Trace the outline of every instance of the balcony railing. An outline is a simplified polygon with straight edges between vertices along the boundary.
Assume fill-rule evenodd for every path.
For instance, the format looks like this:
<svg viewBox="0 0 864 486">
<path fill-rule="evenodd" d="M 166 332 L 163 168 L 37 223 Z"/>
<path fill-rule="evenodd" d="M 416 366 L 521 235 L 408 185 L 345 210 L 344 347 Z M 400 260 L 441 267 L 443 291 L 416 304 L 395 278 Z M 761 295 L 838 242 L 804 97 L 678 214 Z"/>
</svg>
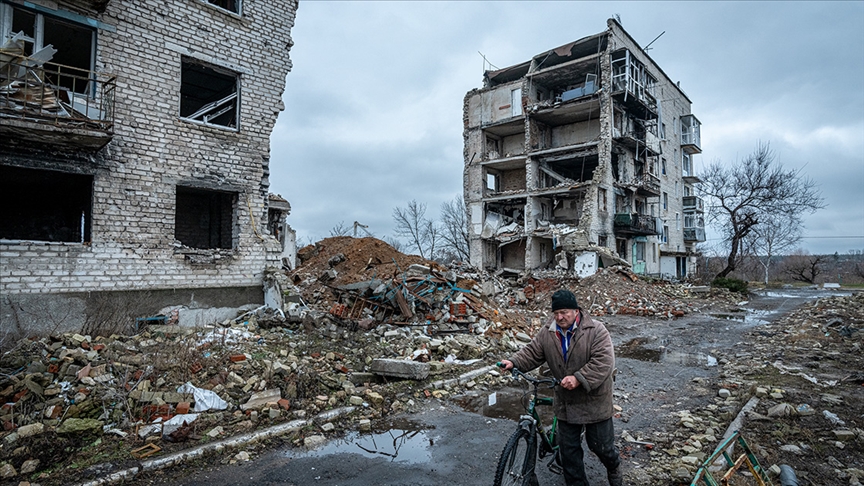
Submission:
<svg viewBox="0 0 864 486">
<path fill-rule="evenodd" d="M 701 123 L 694 115 L 686 115 L 681 117 L 681 144 L 683 149 L 690 153 L 701 153 Z"/>
<path fill-rule="evenodd" d="M 705 228 L 686 228 L 686 226 L 683 230 L 683 235 L 684 241 L 689 242 L 702 242 L 706 241 Z"/>
<path fill-rule="evenodd" d="M 114 106 L 116 87 L 116 77 L 81 69 L 47 62 L 43 64 L 23 56 L 3 55 L 0 59 L 0 129 L 4 136 L 42 143 L 55 141 L 75 144 L 84 146 L 93 145 L 98 148 L 110 141 L 114 124 Z"/>
<path fill-rule="evenodd" d="M 682 207 L 684 211 L 689 211 L 704 212 L 704 203 L 703 199 L 697 196 L 684 196 L 682 199 Z"/>
<path fill-rule="evenodd" d="M 656 219 L 648 215 L 636 213 L 615 213 L 614 225 L 615 231 L 622 234 L 645 235 L 649 235 L 658 234 L 656 228 Z"/>
</svg>

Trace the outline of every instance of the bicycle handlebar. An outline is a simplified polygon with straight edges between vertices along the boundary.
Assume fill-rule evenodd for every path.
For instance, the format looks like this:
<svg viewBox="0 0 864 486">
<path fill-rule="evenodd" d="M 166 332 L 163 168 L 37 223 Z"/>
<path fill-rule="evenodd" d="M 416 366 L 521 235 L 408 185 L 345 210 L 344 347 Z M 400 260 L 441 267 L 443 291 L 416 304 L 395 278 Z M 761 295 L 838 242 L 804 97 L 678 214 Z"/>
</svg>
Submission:
<svg viewBox="0 0 864 486">
<path fill-rule="evenodd" d="M 544 384 L 550 384 L 549 389 L 560 384 L 560 380 L 553 377 L 552 378 L 538 379 L 524 373 L 514 366 L 511 370 L 512 376 L 514 378 L 522 377 L 523 378 L 536 386 Z M 496 365 L 503 368 L 505 366 L 499 361 Z"/>
</svg>

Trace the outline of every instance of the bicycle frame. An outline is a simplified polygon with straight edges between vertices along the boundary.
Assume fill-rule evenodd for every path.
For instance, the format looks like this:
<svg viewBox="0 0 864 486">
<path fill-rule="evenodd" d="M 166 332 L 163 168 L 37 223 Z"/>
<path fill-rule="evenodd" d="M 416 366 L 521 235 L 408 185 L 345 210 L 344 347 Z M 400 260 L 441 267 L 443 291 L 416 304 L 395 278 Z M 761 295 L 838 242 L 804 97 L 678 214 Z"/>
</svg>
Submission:
<svg viewBox="0 0 864 486">
<path fill-rule="evenodd" d="M 549 384 L 551 388 L 561 383 L 556 378 L 538 379 L 532 377 L 513 367 L 512 374 L 514 378 L 522 377 L 532 385 L 532 396 L 526 408 L 527 415 L 520 416 L 520 427 L 526 428 L 532 436 L 540 436 L 538 451 L 540 460 L 550 454 L 555 455 L 559 449 L 555 439 L 557 434 L 558 422 L 558 417 L 553 417 L 551 426 L 547 429 L 543 426 L 541 418 L 537 410 L 537 406 L 550 406 L 554 404 L 554 399 L 551 397 L 539 397 L 538 392 L 541 384 Z M 552 468 L 552 462 L 548 467 Z"/>
</svg>

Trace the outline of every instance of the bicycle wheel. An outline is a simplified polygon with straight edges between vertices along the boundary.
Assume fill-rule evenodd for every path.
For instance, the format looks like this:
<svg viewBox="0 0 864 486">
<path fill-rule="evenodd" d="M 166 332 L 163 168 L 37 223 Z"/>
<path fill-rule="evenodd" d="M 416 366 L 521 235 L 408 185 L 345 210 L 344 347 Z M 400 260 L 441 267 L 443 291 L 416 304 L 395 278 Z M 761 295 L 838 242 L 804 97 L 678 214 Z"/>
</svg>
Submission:
<svg viewBox="0 0 864 486">
<path fill-rule="evenodd" d="M 536 454 L 536 443 L 530 432 L 520 427 L 510 437 L 499 459 L 495 477 L 494 486 L 526 486 L 536 483 L 531 479 L 535 478 L 534 469 Z"/>
</svg>

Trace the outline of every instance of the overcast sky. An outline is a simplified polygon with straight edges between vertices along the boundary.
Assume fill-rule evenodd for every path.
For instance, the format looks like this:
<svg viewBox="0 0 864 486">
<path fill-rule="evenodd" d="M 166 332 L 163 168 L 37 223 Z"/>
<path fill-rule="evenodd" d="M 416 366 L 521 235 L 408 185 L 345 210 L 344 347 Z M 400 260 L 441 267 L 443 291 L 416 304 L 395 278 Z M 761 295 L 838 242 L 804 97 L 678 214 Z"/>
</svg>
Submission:
<svg viewBox="0 0 864 486">
<path fill-rule="evenodd" d="M 812 253 L 845 253 L 852 249 L 864 250 L 864 2 L 621 2 L 346 2 L 301 0 L 293 32 L 292 72 L 288 74 L 284 95 L 285 106 L 272 135 L 270 189 L 289 200 L 293 209 L 288 221 L 298 233 L 298 243 L 309 243 L 328 236 L 333 226 L 359 221 L 378 237 L 392 236 L 392 210 L 413 199 L 427 204 L 429 216 L 437 217 L 441 203 L 462 193 L 463 164 L 462 111 L 465 92 L 482 86 L 483 61 L 478 51 L 499 68 L 520 63 L 539 53 L 606 29 L 606 19 L 618 13 L 624 28 L 643 46 L 665 31 L 648 52 L 693 101 L 692 110 L 702 123 L 702 155 L 696 157 L 697 173 L 714 160 L 731 163 L 752 152 L 759 142 L 769 142 L 784 167 L 798 169 L 817 182 L 828 206 L 806 220 L 804 248 Z"/>
</svg>

